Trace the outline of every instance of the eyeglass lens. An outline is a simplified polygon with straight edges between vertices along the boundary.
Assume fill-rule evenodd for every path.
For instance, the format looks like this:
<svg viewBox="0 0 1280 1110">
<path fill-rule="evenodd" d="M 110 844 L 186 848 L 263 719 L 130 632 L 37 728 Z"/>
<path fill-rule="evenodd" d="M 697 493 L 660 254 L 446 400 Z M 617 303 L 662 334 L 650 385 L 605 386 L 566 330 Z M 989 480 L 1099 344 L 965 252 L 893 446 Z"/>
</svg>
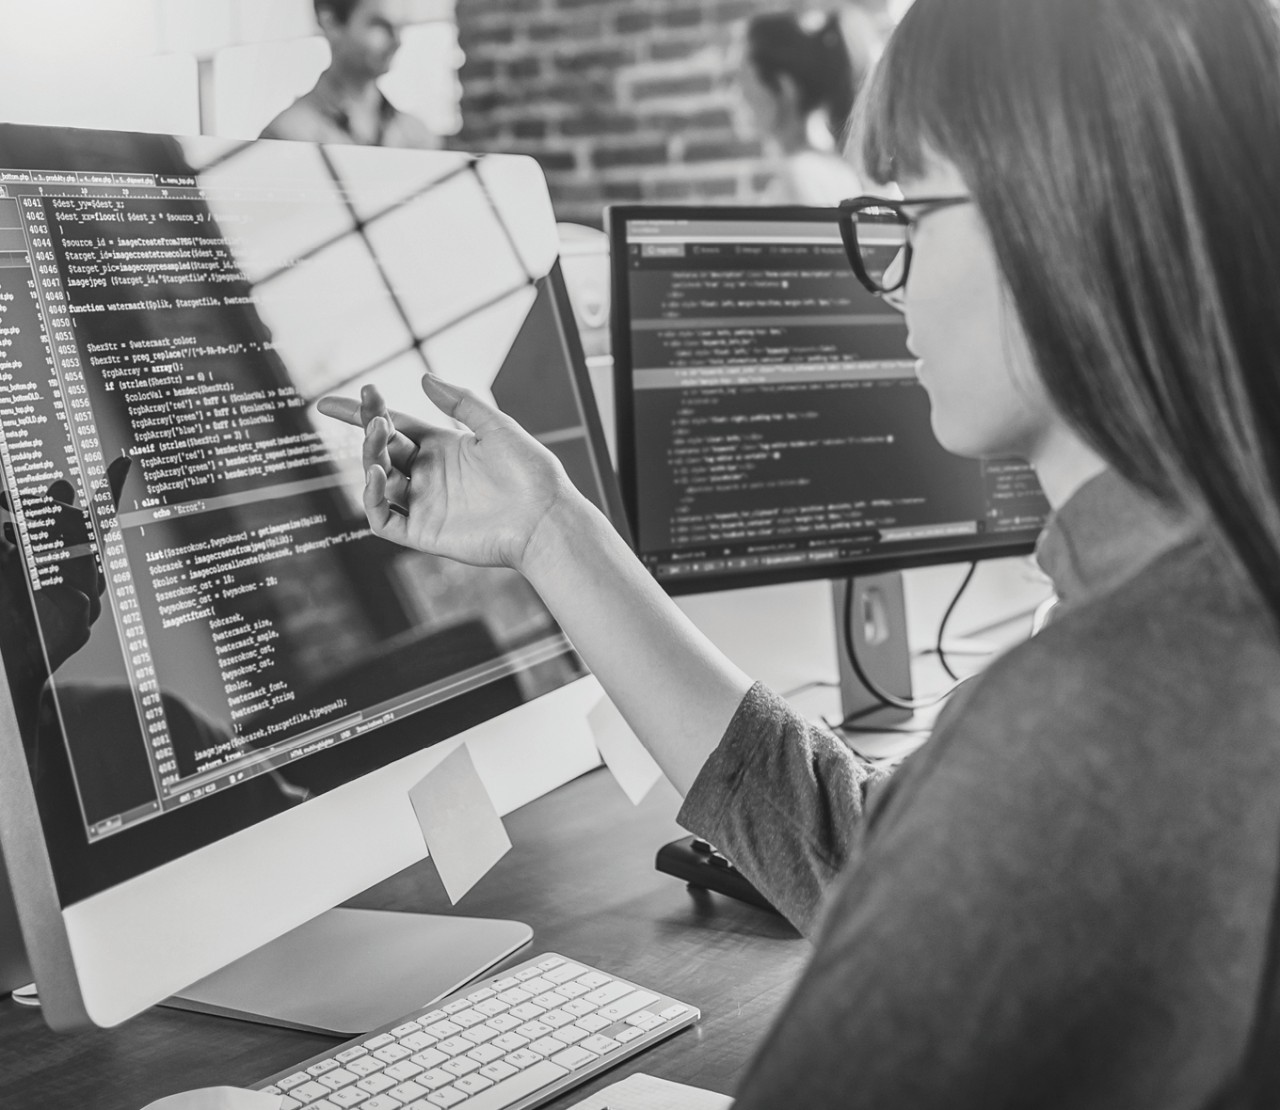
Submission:
<svg viewBox="0 0 1280 1110">
<path fill-rule="evenodd" d="M 857 215 L 856 234 L 860 257 L 866 276 L 880 289 L 889 289 L 900 283 L 902 278 L 901 268 L 905 259 L 900 258 L 908 242 L 908 228 L 895 212 L 883 210 L 865 210 Z"/>
</svg>

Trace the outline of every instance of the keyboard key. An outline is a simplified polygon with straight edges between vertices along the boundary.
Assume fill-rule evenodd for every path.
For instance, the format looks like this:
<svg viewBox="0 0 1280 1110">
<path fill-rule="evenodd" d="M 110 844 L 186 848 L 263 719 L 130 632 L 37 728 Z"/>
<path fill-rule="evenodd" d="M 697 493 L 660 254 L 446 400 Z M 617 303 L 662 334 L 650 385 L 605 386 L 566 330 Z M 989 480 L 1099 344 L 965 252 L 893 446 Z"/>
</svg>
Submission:
<svg viewBox="0 0 1280 1110">
<path fill-rule="evenodd" d="M 388 1095 L 377 1095 L 371 1097 L 361 1104 L 362 1110 L 401 1110 L 402 1104 Z"/>
<path fill-rule="evenodd" d="M 563 1044 L 549 1036 L 534 1041 L 529 1045 L 527 1050 L 543 1057 L 550 1057 L 564 1048 Z"/>
<path fill-rule="evenodd" d="M 335 1091 L 340 1088 L 356 1082 L 359 1076 L 348 1069 L 339 1067 L 320 1076 L 317 1081 L 331 1091 Z"/>
<path fill-rule="evenodd" d="M 410 1079 L 425 1070 L 423 1066 L 408 1059 L 395 1063 L 384 1069 L 384 1074 L 399 1082 L 403 1082 Z"/>
<path fill-rule="evenodd" d="M 499 992 L 511 989 L 519 985 L 519 980 L 513 976 L 509 976 L 495 981 L 491 984 L 492 989 Z"/>
<path fill-rule="evenodd" d="M 348 1070 L 360 1076 L 366 1076 L 382 1070 L 385 1066 L 383 1062 L 370 1055 L 351 1060 L 346 1066 Z"/>
<path fill-rule="evenodd" d="M 487 1026 L 494 1029 L 499 1032 L 505 1032 L 515 1028 L 522 1024 L 521 1020 L 507 1013 L 497 1015 L 486 1022 Z"/>
<path fill-rule="evenodd" d="M 503 1060 L 498 1060 L 481 1068 L 479 1073 L 496 1082 L 518 1073 L 518 1069 Z"/>
<path fill-rule="evenodd" d="M 409 1021 L 398 1026 L 390 1031 L 391 1035 L 396 1038 L 400 1039 L 410 1034 L 420 1031 L 421 1027 L 416 1021 Z"/>
<path fill-rule="evenodd" d="M 517 1034 L 531 1040 L 546 1036 L 552 1031 L 552 1027 L 539 1021 L 530 1021 L 518 1027 L 515 1031 Z"/>
<path fill-rule="evenodd" d="M 390 1044 L 396 1039 L 386 1032 L 375 1036 L 363 1042 L 363 1046 L 368 1050 L 372 1051 Z"/>
<path fill-rule="evenodd" d="M 279 1087 L 275 1085 L 269 1085 L 262 1088 L 263 1093 L 278 1095 L 283 1093 Z"/>
<path fill-rule="evenodd" d="M 644 1031 L 633 1026 L 628 1026 L 616 1034 L 616 1039 L 623 1044 L 642 1036 Z"/>
<path fill-rule="evenodd" d="M 630 984 L 619 981 L 613 981 L 590 991 L 591 992 L 584 996 L 586 1001 L 602 1006 L 633 993 L 634 989 Z M 588 977 L 584 976 L 578 981 L 585 984 Z"/>
<path fill-rule="evenodd" d="M 539 1020 L 543 1023 L 550 1026 L 554 1029 L 570 1024 L 575 1020 L 574 1016 L 562 1010 L 554 1010 L 544 1014 Z"/>
<path fill-rule="evenodd" d="M 575 1024 L 590 1033 L 594 1033 L 604 1029 L 615 1023 L 612 1020 L 602 1017 L 597 1013 L 592 1013 L 578 1019 Z"/>
<path fill-rule="evenodd" d="M 424 1028 L 426 1033 L 440 1040 L 456 1035 L 462 1031 L 462 1027 L 450 1021 L 445 1020 L 436 1022 Z"/>
<path fill-rule="evenodd" d="M 381 1073 L 377 1073 L 359 1080 L 357 1086 L 371 1095 L 381 1093 L 395 1086 L 395 1081 Z"/>
<path fill-rule="evenodd" d="M 653 1002 L 658 1000 L 658 996 L 646 991 L 636 991 L 618 1000 L 602 1006 L 599 1012 L 600 1016 L 620 1020 L 631 1014 L 643 1009 Z"/>
<path fill-rule="evenodd" d="M 361 1045 L 357 1045 L 338 1053 L 334 1058 L 341 1063 L 345 1064 L 358 1057 L 367 1054 L 368 1050 Z"/>
<path fill-rule="evenodd" d="M 571 1000 L 553 991 L 548 991 L 538 995 L 532 1000 L 532 1004 L 548 1010 L 559 1008 Z"/>
<path fill-rule="evenodd" d="M 283 1079 L 277 1081 L 277 1085 L 282 1091 L 287 1092 L 301 1084 L 308 1082 L 311 1078 L 307 1072 L 303 1071 L 299 1071 Z"/>
<path fill-rule="evenodd" d="M 524 1047 L 529 1043 L 529 1040 L 514 1033 L 505 1033 L 496 1037 L 492 1043 L 504 1053 L 508 1053 Z"/>
<path fill-rule="evenodd" d="M 483 1044 L 498 1035 L 496 1031 L 486 1025 L 480 1025 L 467 1030 L 462 1034 L 462 1038 L 474 1044 Z"/>
<path fill-rule="evenodd" d="M 328 1088 L 314 1081 L 310 1081 L 296 1086 L 290 1090 L 289 1095 L 300 1103 L 305 1104 L 310 1103 L 327 1096 L 330 1092 Z"/>
<path fill-rule="evenodd" d="M 570 962 L 566 962 L 552 970 L 545 972 L 544 977 L 554 984 L 562 984 L 575 979 L 587 970 L 581 965 Z"/>
<path fill-rule="evenodd" d="M 452 1037 L 438 1043 L 435 1047 L 440 1051 L 451 1057 L 467 1052 L 473 1047 L 473 1042 L 462 1037 Z"/>
<path fill-rule="evenodd" d="M 536 1005 L 531 1002 L 526 1002 L 521 1004 L 513 1006 L 510 1011 L 511 1015 L 523 1021 L 528 1021 L 538 1017 L 543 1013 L 546 1008 Z"/>
<path fill-rule="evenodd" d="M 580 998 L 564 1002 L 562 1009 L 578 1018 L 599 1008 L 594 1004 Z"/>
<path fill-rule="evenodd" d="M 425 1069 L 430 1069 L 438 1067 L 448 1059 L 448 1055 L 435 1048 L 427 1048 L 411 1057 L 410 1060 Z"/>
<path fill-rule="evenodd" d="M 688 1007 L 680 1004 L 676 1004 L 661 1011 L 660 1016 L 665 1020 L 672 1020 L 688 1012 Z"/>
<path fill-rule="evenodd" d="M 462 998 L 451 1002 L 441 1007 L 447 1015 L 453 1015 L 461 1011 L 468 1009 L 470 1005 L 466 999 Z"/>
<path fill-rule="evenodd" d="M 523 1070 L 539 1062 L 542 1058 L 525 1047 L 512 1052 L 505 1058 L 506 1062 Z"/>
<path fill-rule="evenodd" d="M 339 1062 L 335 1059 L 330 1058 L 309 1066 L 306 1070 L 312 1077 L 317 1077 L 330 1070 L 339 1067 Z"/>
<path fill-rule="evenodd" d="M 539 975 L 523 981 L 521 988 L 532 995 L 536 996 L 552 989 L 555 984 Z"/>
<path fill-rule="evenodd" d="M 474 1060 L 481 1065 L 486 1065 L 500 1058 L 506 1054 L 502 1049 L 495 1047 L 491 1044 L 481 1044 L 466 1054 L 468 1058 Z"/>
<path fill-rule="evenodd" d="M 423 1015 L 417 1020 L 420 1027 L 425 1028 L 429 1025 L 438 1021 L 442 1020 L 447 1016 L 442 1009 L 435 1009 Z"/>
<path fill-rule="evenodd" d="M 467 1096 L 462 1092 L 451 1086 L 431 1093 L 428 1097 L 428 1102 L 440 1107 L 446 1108 L 454 1106 L 461 1102 L 465 1101 Z"/>
<path fill-rule="evenodd" d="M 451 1020 L 456 1024 L 465 1029 L 469 1028 L 484 1021 L 487 1015 L 475 1009 L 469 1007 L 454 1014 Z"/>
<path fill-rule="evenodd" d="M 598 988 L 613 981 L 607 976 L 596 971 L 587 971 L 578 977 L 578 981 L 590 989 Z"/>
<path fill-rule="evenodd" d="M 485 1000 L 493 998 L 496 992 L 491 989 L 486 987 L 473 992 L 465 996 L 468 1002 L 475 1004 Z"/>
<path fill-rule="evenodd" d="M 451 1060 L 442 1066 L 442 1070 L 446 1071 L 457 1077 L 463 1076 L 479 1069 L 480 1065 L 474 1061 L 464 1056 Z"/>
<path fill-rule="evenodd" d="M 552 1057 L 552 1062 L 572 1070 L 580 1068 L 598 1059 L 598 1055 L 579 1046 L 575 1046 L 566 1049 Z"/>
<path fill-rule="evenodd" d="M 517 987 L 514 987 L 497 995 L 500 1000 L 512 1006 L 528 1001 L 532 998 L 532 994 Z"/>
<path fill-rule="evenodd" d="M 389 1096 L 402 1104 L 411 1102 L 416 1099 L 423 1098 L 429 1093 L 428 1089 L 411 1080 L 403 1083 L 387 1092 L 385 1097 Z"/>
<path fill-rule="evenodd" d="M 356 1086 L 351 1086 L 335 1092 L 328 1096 L 330 1101 L 344 1110 L 356 1106 L 365 1101 L 371 1096 Z"/>
<path fill-rule="evenodd" d="M 457 1080 L 455 1087 L 470 1095 L 492 1086 L 492 1081 L 478 1074 L 471 1074 Z"/>
<path fill-rule="evenodd" d="M 546 971 L 557 967 L 565 963 L 563 959 L 557 956 L 551 956 L 536 965 L 540 970 Z"/>
<path fill-rule="evenodd" d="M 532 979 L 539 977 L 541 973 L 540 969 L 535 966 L 522 969 L 514 974 L 517 980 L 523 983 Z"/>
<path fill-rule="evenodd" d="M 554 1039 L 558 1040 L 567 1045 L 576 1043 L 589 1036 L 585 1031 L 572 1025 L 555 1030 L 551 1035 Z"/>
<path fill-rule="evenodd" d="M 453 1083 L 455 1077 L 442 1069 L 433 1069 L 416 1077 L 415 1082 L 429 1090 L 435 1090 Z"/>
<path fill-rule="evenodd" d="M 491 1087 L 472 1096 L 466 1105 L 466 1110 L 502 1110 L 518 1100 L 535 1092 L 567 1074 L 566 1069 L 548 1061 L 538 1061 L 521 1072 L 495 1084 Z"/>
<path fill-rule="evenodd" d="M 574 999 L 589 993 L 589 988 L 581 983 L 575 981 L 571 981 L 560 985 L 555 989 L 557 993 L 569 999 Z"/>
<path fill-rule="evenodd" d="M 581 1047 L 598 1055 L 602 1055 L 621 1047 L 619 1042 L 607 1036 L 597 1034 L 580 1041 Z"/>
<path fill-rule="evenodd" d="M 495 997 L 492 997 L 476 1004 L 475 1008 L 490 1017 L 494 1016 L 503 1012 L 509 1008 L 507 1004 Z"/>
<path fill-rule="evenodd" d="M 417 1052 L 430 1046 L 435 1043 L 435 1039 L 424 1032 L 418 1031 L 402 1038 L 399 1042 L 401 1046 L 413 1052 Z"/>
<path fill-rule="evenodd" d="M 385 1064 L 390 1064 L 406 1058 L 413 1054 L 411 1050 L 398 1044 L 392 1044 L 376 1050 L 371 1054 Z"/>
</svg>

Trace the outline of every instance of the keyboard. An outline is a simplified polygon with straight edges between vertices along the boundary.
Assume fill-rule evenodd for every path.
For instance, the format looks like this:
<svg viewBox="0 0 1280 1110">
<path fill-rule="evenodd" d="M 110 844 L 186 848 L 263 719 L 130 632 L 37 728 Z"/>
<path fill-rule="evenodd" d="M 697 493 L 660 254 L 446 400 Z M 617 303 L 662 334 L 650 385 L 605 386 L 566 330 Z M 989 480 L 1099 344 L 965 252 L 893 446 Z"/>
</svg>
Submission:
<svg viewBox="0 0 1280 1110">
<path fill-rule="evenodd" d="M 461 1110 L 520 1110 L 537 1106 L 700 1019 L 697 1008 L 554 953 L 531 958 L 503 974 L 463 988 L 385 1028 L 361 1036 L 265 1080 L 255 1088 L 281 1096 L 281 1110 L 436 1110 L 460 1106 Z"/>
</svg>

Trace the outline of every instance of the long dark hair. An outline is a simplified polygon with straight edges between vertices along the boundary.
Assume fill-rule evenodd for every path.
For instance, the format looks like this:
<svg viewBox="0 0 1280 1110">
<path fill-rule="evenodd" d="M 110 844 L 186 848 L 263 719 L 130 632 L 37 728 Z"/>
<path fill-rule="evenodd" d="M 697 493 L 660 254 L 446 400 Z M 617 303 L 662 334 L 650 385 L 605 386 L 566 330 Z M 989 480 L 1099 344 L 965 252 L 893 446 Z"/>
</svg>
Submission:
<svg viewBox="0 0 1280 1110">
<path fill-rule="evenodd" d="M 868 175 L 880 182 L 919 174 L 932 151 L 958 166 L 985 220 L 1040 375 L 1058 409 L 1127 480 L 1159 500 L 1206 516 L 1280 624 L 1280 17 L 1272 0 L 916 0 L 895 32 L 861 100 L 854 146 Z"/>
<path fill-rule="evenodd" d="M 784 76 L 791 80 L 800 95 L 799 109 L 807 116 L 818 109 L 825 110 L 831 132 L 839 142 L 845 135 L 859 85 L 865 74 L 856 73 L 838 16 L 832 12 L 816 29 L 807 30 L 795 14 L 785 13 L 758 14 L 747 23 L 746 54 L 764 84 L 777 91 Z"/>
<path fill-rule="evenodd" d="M 1236 571 L 1244 571 L 1280 629 L 1280 18 L 1274 0 L 916 0 L 893 36 L 861 102 L 855 144 L 867 175 L 881 182 L 919 175 L 933 153 L 957 165 L 980 209 L 1042 379 L 1055 405 L 1089 443 L 1130 482 L 1162 502 L 1199 514 L 1211 525 Z M 1280 1084 L 1280 1057 L 1272 1040 L 1280 1026 L 1277 902 L 1247 1063 L 1212 1101 L 1213 1108 L 1272 1105 Z"/>
</svg>

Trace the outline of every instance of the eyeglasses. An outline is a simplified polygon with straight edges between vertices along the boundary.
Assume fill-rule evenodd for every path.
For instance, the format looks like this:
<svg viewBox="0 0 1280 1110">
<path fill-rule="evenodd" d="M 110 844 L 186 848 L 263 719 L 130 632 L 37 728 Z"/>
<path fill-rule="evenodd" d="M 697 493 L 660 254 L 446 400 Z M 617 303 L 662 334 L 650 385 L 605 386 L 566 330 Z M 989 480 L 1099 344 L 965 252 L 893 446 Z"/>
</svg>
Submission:
<svg viewBox="0 0 1280 1110">
<path fill-rule="evenodd" d="M 920 220 L 936 211 L 971 202 L 972 198 L 965 196 L 918 198 L 903 200 L 870 196 L 862 196 L 840 202 L 838 225 L 849 262 L 860 283 L 873 294 L 882 295 L 899 291 L 905 287 L 912 257 L 914 231 Z"/>
</svg>

